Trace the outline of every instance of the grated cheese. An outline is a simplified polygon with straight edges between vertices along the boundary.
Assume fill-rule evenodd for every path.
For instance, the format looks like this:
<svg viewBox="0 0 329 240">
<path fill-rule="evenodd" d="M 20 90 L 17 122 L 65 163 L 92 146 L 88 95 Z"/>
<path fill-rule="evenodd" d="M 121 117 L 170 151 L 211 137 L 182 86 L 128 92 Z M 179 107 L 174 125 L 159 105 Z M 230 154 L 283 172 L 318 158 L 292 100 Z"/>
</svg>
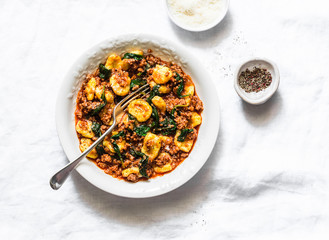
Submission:
<svg viewBox="0 0 329 240">
<path fill-rule="evenodd" d="M 174 18 L 179 21 L 185 25 L 192 27 L 200 27 L 212 24 L 218 18 L 223 7 L 222 0 L 168 0 L 168 5 L 171 13 Z"/>
</svg>

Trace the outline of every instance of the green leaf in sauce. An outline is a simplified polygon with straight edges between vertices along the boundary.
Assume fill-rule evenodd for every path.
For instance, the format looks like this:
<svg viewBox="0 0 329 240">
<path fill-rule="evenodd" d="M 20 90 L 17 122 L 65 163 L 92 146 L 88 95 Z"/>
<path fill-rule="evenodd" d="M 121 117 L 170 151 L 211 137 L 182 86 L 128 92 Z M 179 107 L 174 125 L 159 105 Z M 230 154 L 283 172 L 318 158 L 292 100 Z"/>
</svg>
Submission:
<svg viewBox="0 0 329 240">
<path fill-rule="evenodd" d="M 178 137 L 177 136 L 177 141 L 182 142 L 184 142 L 187 136 L 187 134 L 188 134 L 194 131 L 193 129 L 183 129 Z"/>
<path fill-rule="evenodd" d="M 153 104 L 151 104 L 152 110 L 152 115 L 151 115 L 154 119 L 155 127 L 158 127 L 159 125 L 159 116 L 158 112 L 156 108 Z"/>
<path fill-rule="evenodd" d="M 130 113 L 126 113 L 128 114 L 128 120 L 136 120 L 136 118 L 132 115 Z"/>
<path fill-rule="evenodd" d="M 175 105 L 170 113 L 171 116 L 174 120 L 174 114 L 177 109 L 177 108 L 182 107 L 186 107 L 189 105 L 176 105 L 176 107 Z"/>
<path fill-rule="evenodd" d="M 171 117 L 167 117 L 165 120 L 160 123 L 161 127 L 160 127 L 155 130 L 157 131 L 164 135 L 170 135 L 175 133 L 177 128 L 177 125 L 175 121 Z"/>
<path fill-rule="evenodd" d="M 104 64 L 100 64 L 99 67 L 99 77 L 106 80 L 110 77 L 111 73 L 111 70 L 107 68 L 106 68 Z"/>
<path fill-rule="evenodd" d="M 99 155 L 102 155 L 106 153 L 102 145 L 100 144 L 96 146 L 96 150 Z"/>
<path fill-rule="evenodd" d="M 101 124 L 96 122 L 93 122 L 91 128 L 95 135 L 95 136 L 99 137 L 101 136 L 101 132 L 100 130 Z"/>
<path fill-rule="evenodd" d="M 147 101 L 150 105 L 151 104 L 151 100 L 152 100 L 154 96 L 156 96 L 160 95 L 159 91 L 160 85 L 155 85 L 152 89 L 150 93 L 150 95 L 147 99 Z"/>
<path fill-rule="evenodd" d="M 183 98 L 189 96 L 190 96 L 190 94 L 184 95 L 182 95 L 182 93 L 184 89 L 184 81 L 182 77 L 176 72 L 176 76 L 177 75 L 175 79 L 179 82 L 179 85 L 178 85 L 176 93 L 179 98 Z"/>
<path fill-rule="evenodd" d="M 119 158 L 122 164 L 123 167 L 124 164 L 123 159 L 121 154 L 120 149 L 116 142 L 114 140 L 112 143 L 113 148 L 115 152 Z"/>
<path fill-rule="evenodd" d="M 138 54 L 132 53 L 125 53 L 123 57 L 123 59 L 133 59 L 138 60 L 138 61 L 143 59 L 143 56 Z"/>
<path fill-rule="evenodd" d="M 96 107 L 91 113 L 92 116 L 97 115 L 103 108 L 107 103 L 107 101 L 105 95 L 105 86 L 103 86 L 103 91 L 101 96 L 101 100 L 104 101 Z"/>
<path fill-rule="evenodd" d="M 138 85 L 139 86 L 145 85 L 147 82 L 145 79 L 135 78 L 137 79 L 133 79 L 130 84 L 130 88 L 132 88 Z"/>
<path fill-rule="evenodd" d="M 140 126 L 136 126 L 134 129 L 134 131 L 135 131 L 137 135 L 142 136 L 146 136 L 147 132 L 150 131 L 151 127 L 152 126 L 146 125 L 138 125 Z"/>
<path fill-rule="evenodd" d="M 136 158 L 142 157 L 140 158 L 142 158 L 139 163 L 139 170 L 140 174 L 144 177 L 149 178 L 149 176 L 147 174 L 146 170 L 148 162 L 148 158 L 149 158 L 148 156 L 141 152 L 135 151 L 135 150 L 131 148 L 130 150 L 130 154 Z"/>
<path fill-rule="evenodd" d="M 124 131 L 120 131 L 119 133 L 112 136 L 111 135 L 111 139 L 117 140 L 118 139 L 121 137 L 124 137 L 125 135 Z"/>
</svg>

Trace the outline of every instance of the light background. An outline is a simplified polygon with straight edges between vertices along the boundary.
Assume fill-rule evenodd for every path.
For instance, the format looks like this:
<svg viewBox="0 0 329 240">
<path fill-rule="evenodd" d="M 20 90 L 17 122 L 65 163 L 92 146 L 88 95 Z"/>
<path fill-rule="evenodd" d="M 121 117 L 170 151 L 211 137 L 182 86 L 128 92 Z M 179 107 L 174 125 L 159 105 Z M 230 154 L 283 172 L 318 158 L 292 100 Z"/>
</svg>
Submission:
<svg viewBox="0 0 329 240">
<path fill-rule="evenodd" d="M 157 0 L 99 0 L 95 1 L 51 0 L 30 1 L 0 0 L 0 135 L 0 239 L 9 239 L 151 239 L 329 239 L 329 164 L 328 138 L 329 134 L 329 6 L 327 1 L 283 0 L 232 0 L 229 11 L 223 22 L 211 30 L 200 33 L 191 33 L 177 27 L 169 20 L 163 1 Z M 165 195 L 148 199 L 129 199 L 113 196 L 95 188 L 75 173 L 59 191 L 53 191 L 48 185 L 49 177 L 68 162 L 56 134 L 54 111 L 57 93 L 64 75 L 76 58 L 93 45 L 112 36 L 133 32 L 151 33 L 181 42 L 202 62 L 215 81 L 221 104 L 221 126 L 216 145 L 206 164 L 194 178 L 182 187 Z M 236 68 L 243 60 L 256 56 L 269 58 L 277 63 L 281 74 L 281 83 L 278 91 L 268 103 L 257 107 L 243 103 L 233 89 L 233 75 Z"/>
</svg>

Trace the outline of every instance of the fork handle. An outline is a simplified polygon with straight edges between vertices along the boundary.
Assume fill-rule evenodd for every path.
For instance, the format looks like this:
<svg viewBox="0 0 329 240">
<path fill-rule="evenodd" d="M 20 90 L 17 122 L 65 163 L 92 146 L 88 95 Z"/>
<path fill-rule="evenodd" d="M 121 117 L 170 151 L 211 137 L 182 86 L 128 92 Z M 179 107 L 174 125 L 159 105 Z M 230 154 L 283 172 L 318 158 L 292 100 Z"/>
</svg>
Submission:
<svg viewBox="0 0 329 240">
<path fill-rule="evenodd" d="M 88 148 L 77 158 L 73 161 L 69 163 L 63 168 L 54 175 L 50 180 L 50 185 L 54 190 L 58 190 L 62 185 L 65 181 L 73 169 L 75 169 L 82 159 L 84 159 L 87 154 L 103 140 L 108 134 L 112 132 L 112 131 L 116 125 L 116 120 L 114 117 L 113 123 L 109 129 L 102 135 Z"/>
</svg>

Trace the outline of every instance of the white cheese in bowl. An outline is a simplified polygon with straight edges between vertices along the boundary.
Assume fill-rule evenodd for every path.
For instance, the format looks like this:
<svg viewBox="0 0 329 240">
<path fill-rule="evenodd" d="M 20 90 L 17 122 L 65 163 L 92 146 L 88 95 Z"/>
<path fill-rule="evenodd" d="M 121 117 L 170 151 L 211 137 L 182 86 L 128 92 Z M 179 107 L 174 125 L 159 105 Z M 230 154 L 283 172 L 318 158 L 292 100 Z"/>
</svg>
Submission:
<svg viewBox="0 0 329 240">
<path fill-rule="evenodd" d="M 227 6 L 225 6 L 227 1 L 223 0 L 167 0 L 168 8 L 174 22 L 184 28 L 190 30 L 203 28 L 207 26 L 217 24 L 221 19 L 221 15 L 225 15 Z"/>
</svg>

